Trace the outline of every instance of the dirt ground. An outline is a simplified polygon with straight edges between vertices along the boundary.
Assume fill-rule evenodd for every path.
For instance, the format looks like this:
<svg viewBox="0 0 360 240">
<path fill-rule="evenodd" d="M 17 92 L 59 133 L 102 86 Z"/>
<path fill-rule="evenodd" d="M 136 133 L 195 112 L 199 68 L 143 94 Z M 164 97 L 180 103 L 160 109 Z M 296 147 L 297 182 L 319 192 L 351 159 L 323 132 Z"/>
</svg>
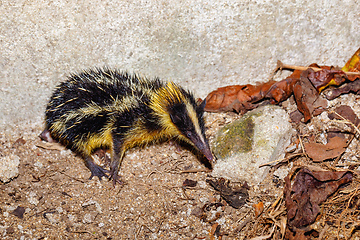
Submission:
<svg viewBox="0 0 360 240">
<path fill-rule="evenodd" d="M 54 150 L 37 147 L 42 142 L 37 136 L 43 130 L 39 127 L 26 136 L 14 136 L 10 139 L 0 135 L 0 155 L 15 154 L 20 158 L 19 176 L 8 183 L 0 185 L 0 238 L 5 239 L 250 239 L 257 236 L 265 236 L 275 229 L 271 237 L 257 239 L 281 239 L 283 231 L 282 220 L 287 217 L 282 196 L 284 184 L 283 180 L 270 173 L 260 186 L 249 186 L 249 199 L 242 208 L 236 209 L 227 204 L 220 196 L 206 181 L 210 177 L 206 167 L 192 152 L 171 142 L 133 149 L 128 151 L 122 165 L 120 174 L 125 184 L 113 187 L 111 181 L 94 179 L 89 180 L 90 173 L 80 157 L 76 156 L 69 150 Z M 358 228 L 351 229 L 354 224 L 342 225 L 354 219 L 359 223 L 359 204 L 350 218 L 341 207 L 329 213 L 329 209 L 338 205 L 328 205 L 337 197 L 348 196 L 360 187 L 359 180 L 356 176 L 353 182 L 340 190 L 330 199 L 321 206 L 321 213 L 312 227 L 314 229 L 313 239 L 360 239 Z M 232 113 L 223 114 L 207 114 L 207 133 L 212 139 L 218 128 L 239 117 Z M 320 136 L 325 127 L 323 115 L 313 119 L 310 124 L 294 126 L 302 137 L 312 131 Z M 353 142 L 336 167 L 346 169 L 350 163 L 358 163 L 359 152 L 357 137 Z M 312 163 L 303 158 L 295 158 L 280 166 L 286 172 L 293 166 Z M 256 216 L 252 205 L 263 201 L 265 208 L 263 214 Z M 341 98 L 332 106 L 345 102 L 358 103 L 355 96 Z M 196 181 L 196 187 L 182 187 L 186 179 Z M 328 169 L 331 162 L 316 164 Z M 291 101 L 284 105 L 290 111 Z M 277 216 L 269 213 L 274 210 L 278 211 Z M 244 182 L 234 184 L 245 185 Z M 356 113 L 360 116 L 358 109 Z"/>
</svg>

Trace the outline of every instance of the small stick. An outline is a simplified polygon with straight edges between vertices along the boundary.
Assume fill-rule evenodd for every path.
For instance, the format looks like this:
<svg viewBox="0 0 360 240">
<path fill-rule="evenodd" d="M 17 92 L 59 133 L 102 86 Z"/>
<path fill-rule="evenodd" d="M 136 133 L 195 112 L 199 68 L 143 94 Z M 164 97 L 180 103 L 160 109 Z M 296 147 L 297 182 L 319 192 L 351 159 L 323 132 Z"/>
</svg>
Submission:
<svg viewBox="0 0 360 240">
<path fill-rule="evenodd" d="M 309 160 L 309 158 L 305 150 L 301 137 L 298 135 L 299 140 L 301 148 L 302 148 L 303 153 L 307 160 Z"/>
<path fill-rule="evenodd" d="M 203 168 L 201 169 L 196 169 L 184 170 L 179 172 L 180 174 L 189 173 L 194 173 L 203 172 L 207 173 L 212 171 L 211 170 Z"/>
<path fill-rule="evenodd" d="M 285 64 L 278 60 L 277 63 L 277 69 L 286 69 L 299 70 L 304 71 L 308 69 L 311 69 L 315 71 L 315 72 L 323 70 L 322 68 L 312 67 L 308 67 L 292 65 Z M 360 72 L 343 72 L 347 75 L 360 75 Z"/>
<path fill-rule="evenodd" d="M 296 153 L 298 154 L 294 154 L 285 158 L 279 159 L 266 163 L 259 165 L 259 168 L 265 166 L 271 165 L 275 163 L 281 163 L 289 160 L 295 157 L 300 156 L 305 154 L 302 153 Z"/>
<path fill-rule="evenodd" d="M 356 126 L 349 120 L 345 118 L 336 112 L 335 111 L 331 111 L 334 113 L 338 116 L 342 118 L 343 120 L 342 122 L 346 121 L 346 123 L 347 123 L 354 127 L 355 131 L 355 133 L 352 134 L 354 135 L 352 135 L 347 143 L 346 149 L 348 146 L 349 148 L 349 146 L 355 137 L 356 132 L 357 132 L 360 133 L 359 129 L 360 125 L 360 123 Z M 343 154 L 343 153 L 341 154 L 337 157 L 333 163 L 334 166 L 336 166 L 340 159 Z M 341 122 L 338 120 L 332 120 L 336 122 Z"/>
</svg>

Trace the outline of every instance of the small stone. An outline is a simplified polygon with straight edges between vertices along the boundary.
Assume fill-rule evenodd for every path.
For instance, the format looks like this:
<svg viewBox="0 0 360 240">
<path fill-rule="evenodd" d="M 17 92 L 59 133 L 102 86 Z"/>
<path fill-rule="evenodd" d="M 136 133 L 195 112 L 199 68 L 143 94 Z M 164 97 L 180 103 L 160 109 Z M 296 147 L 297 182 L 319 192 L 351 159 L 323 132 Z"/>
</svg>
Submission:
<svg viewBox="0 0 360 240">
<path fill-rule="evenodd" d="M 273 174 L 279 178 L 279 179 L 283 180 L 288 174 L 290 170 L 290 168 L 279 168 L 275 170 Z"/>
<path fill-rule="evenodd" d="M 27 201 L 28 200 L 30 204 L 37 205 L 38 205 L 39 201 L 37 196 L 35 192 L 30 192 L 27 197 Z"/>
<path fill-rule="evenodd" d="M 76 221 L 76 216 L 71 214 L 66 215 L 68 216 L 69 220 L 69 221 L 74 222 Z"/>
<path fill-rule="evenodd" d="M 13 215 L 17 216 L 17 217 L 22 219 L 25 212 L 25 208 L 23 207 L 18 206 L 12 213 Z"/>
<path fill-rule="evenodd" d="M 34 166 L 40 169 L 41 168 L 43 168 L 43 164 L 41 162 L 37 161 L 38 162 L 35 162 Z"/>
<path fill-rule="evenodd" d="M 89 200 L 89 201 L 83 203 L 82 206 L 83 207 L 87 207 L 91 205 L 95 205 L 96 209 L 99 213 L 102 213 L 102 209 L 99 203 L 93 200 Z"/>
<path fill-rule="evenodd" d="M 176 160 L 179 159 L 179 155 L 177 153 L 173 152 L 171 155 L 172 158 Z"/>
<path fill-rule="evenodd" d="M 191 211 L 191 215 L 193 215 L 200 218 L 202 216 L 203 212 L 202 208 L 201 208 L 197 206 L 198 207 L 196 207 Z"/>
<path fill-rule="evenodd" d="M 206 189 L 208 186 L 206 182 L 204 181 L 199 181 L 198 184 L 199 187 L 203 189 Z"/>
<path fill-rule="evenodd" d="M 60 212 L 60 214 L 64 212 L 63 208 L 61 207 L 57 207 L 56 209 L 59 214 Z"/>
<path fill-rule="evenodd" d="M 13 227 L 9 227 L 6 229 L 6 233 L 10 235 L 14 233 L 15 231 Z"/>
<path fill-rule="evenodd" d="M 14 178 L 18 176 L 19 172 L 18 168 L 20 163 L 20 158 L 16 155 L 7 155 L 5 156 L 0 158 L 0 180 L 5 183 L 9 182 Z"/>
<path fill-rule="evenodd" d="M 92 223 L 94 219 L 94 216 L 92 214 L 88 213 L 86 213 L 83 218 L 82 222 L 85 223 Z"/>
<path fill-rule="evenodd" d="M 53 212 L 46 212 L 48 213 L 44 213 L 43 215 L 45 218 L 46 219 L 51 223 L 55 224 L 59 222 L 60 220 L 60 216 L 57 214 Z"/>
</svg>

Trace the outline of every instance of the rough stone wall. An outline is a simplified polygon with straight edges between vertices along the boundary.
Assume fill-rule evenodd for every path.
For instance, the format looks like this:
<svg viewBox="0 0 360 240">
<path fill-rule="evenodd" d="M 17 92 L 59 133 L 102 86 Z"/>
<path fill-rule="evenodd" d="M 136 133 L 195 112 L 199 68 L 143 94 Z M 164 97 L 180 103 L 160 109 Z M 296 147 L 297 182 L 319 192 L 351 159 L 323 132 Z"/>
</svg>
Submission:
<svg viewBox="0 0 360 240">
<path fill-rule="evenodd" d="M 116 67 L 147 76 L 173 80 L 192 90 L 200 97 L 205 97 L 207 93 L 218 87 L 230 84 L 244 84 L 267 80 L 278 59 L 290 64 L 306 65 L 315 62 L 323 64 L 343 65 L 360 45 L 359 31 L 360 27 L 360 5 L 358 0 L 329 0 L 315 1 L 297 0 L 287 1 L 263 0 L 227 1 L 223 0 L 193 1 L 164 0 L 136 1 L 87 0 L 79 1 L 16 0 L 10 1 L 0 0 L 0 132 L 22 131 L 41 125 L 43 120 L 45 105 L 55 85 L 66 78 L 69 73 L 92 67 L 110 66 Z"/>
</svg>

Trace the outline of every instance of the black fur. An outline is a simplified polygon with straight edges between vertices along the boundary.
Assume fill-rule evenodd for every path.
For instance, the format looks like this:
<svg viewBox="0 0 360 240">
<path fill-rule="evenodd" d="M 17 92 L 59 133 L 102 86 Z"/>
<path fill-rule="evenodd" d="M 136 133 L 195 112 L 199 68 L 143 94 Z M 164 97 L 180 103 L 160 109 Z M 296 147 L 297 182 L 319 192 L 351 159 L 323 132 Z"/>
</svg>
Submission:
<svg viewBox="0 0 360 240">
<path fill-rule="evenodd" d="M 91 154 L 86 146 L 91 140 L 96 139 L 107 131 L 111 131 L 112 143 L 105 141 L 96 148 L 108 148 L 113 145 L 113 156 L 110 174 L 115 183 L 117 179 L 117 175 L 125 150 L 124 143 L 126 138 L 140 124 L 151 137 L 164 130 L 159 115 L 150 107 L 152 96 L 161 88 L 166 85 L 158 79 L 149 80 L 140 78 L 136 75 L 130 75 L 126 73 L 107 69 L 95 69 L 71 76 L 57 87 L 52 96 L 46 109 L 46 128 L 54 139 L 59 141 L 81 155 L 85 160 L 85 164 L 91 171 L 91 176 L 104 177 L 108 172 L 95 164 L 92 159 Z M 212 156 L 205 135 L 203 115 L 204 103 L 198 106 L 193 95 L 189 92 L 179 87 L 182 96 L 186 99 L 186 103 L 178 100 L 170 101 L 166 110 L 177 129 L 212 161 Z M 195 110 L 202 137 L 196 136 L 195 126 L 188 114 L 186 106 L 189 102 Z M 205 143 L 201 143 L 202 139 L 205 139 Z M 95 151 L 95 147 L 90 150 Z"/>
<path fill-rule="evenodd" d="M 66 122 L 66 127 L 62 136 L 51 130 L 52 137 L 73 148 L 75 142 L 80 138 L 86 138 L 89 133 L 100 133 L 110 117 L 117 118 L 116 125 L 119 126 L 115 131 L 119 134 L 130 129 L 125 126 L 131 127 L 136 119 L 141 118 L 146 119 L 146 127 L 150 130 L 159 128 L 157 117 L 153 115 L 151 110 L 148 106 L 151 97 L 142 90 L 149 89 L 156 90 L 164 85 L 157 79 L 145 81 L 141 81 L 136 75 L 132 76 L 126 73 L 122 73 L 117 71 L 97 69 L 71 76 L 68 80 L 60 84 L 55 91 L 52 96 L 46 110 L 46 128 L 50 129 L 55 122 L 66 116 L 71 112 L 88 106 L 88 104 L 93 103 L 101 107 L 109 106 L 114 102 L 113 98 L 118 98 L 119 100 L 132 94 L 139 103 L 137 107 L 129 107 L 128 111 L 120 112 L 110 112 L 106 111 L 100 112 L 95 115 L 90 115 L 81 119 L 81 122 L 76 124 L 77 119 L 72 119 Z M 138 88 L 133 89 L 136 84 Z M 104 81 L 97 81 L 102 78 Z M 61 107 L 57 108 L 60 104 Z M 76 100 L 70 101 L 72 99 Z"/>
</svg>

